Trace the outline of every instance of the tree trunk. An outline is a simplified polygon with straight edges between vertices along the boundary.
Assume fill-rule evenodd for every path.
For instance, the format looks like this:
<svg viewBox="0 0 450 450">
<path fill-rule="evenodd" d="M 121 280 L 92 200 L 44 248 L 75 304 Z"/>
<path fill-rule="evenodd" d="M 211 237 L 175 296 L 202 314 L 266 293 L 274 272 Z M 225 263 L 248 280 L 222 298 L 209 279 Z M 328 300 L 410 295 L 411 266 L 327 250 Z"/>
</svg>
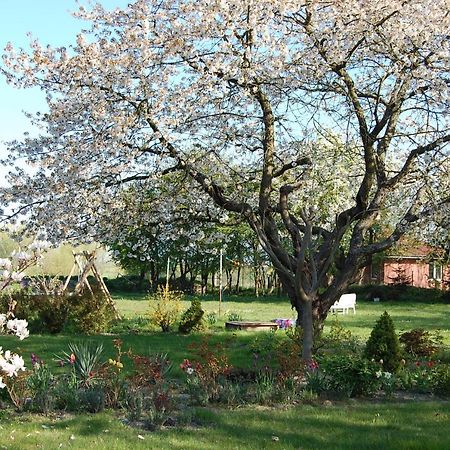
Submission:
<svg viewBox="0 0 450 450">
<path fill-rule="evenodd" d="M 300 321 L 303 333 L 302 334 L 302 357 L 303 361 L 307 362 L 312 360 L 312 356 L 314 339 L 314 324 L 313 315 L 312 300 L 301 300 L 301 317 L 297 318 Z"/>
<path fill-rule="evenodd" d="M 145 280 L 146 270 L 146 268 L 145 267 L 141 267 L 139 272 L 138 287 L 139 290 L 142 290 L 143 284 Z"/>
<path fill-rule="evenodd" d="M 204 271 L 202 271 L 201 276 L 201 289 L 202 295 L 203 295 L 207 294 L 208 288 L 207 289 L 208 281 L 208 277 L 209 273 Z"/>
<path fill-rule="evenodd" d="M 235 293 L 238 294 L 240 289 L 240 284 L 241 268 L 240 263 L 237 268 L 237 274 L 235 288 Z"/>
<path fill-rule="evenodd" d="M 157 264 L 153 261 L 150 261 L 150 277 L 151 291 L 156 292 L 158 286 L 159 276 L 159 272 L 157 268 Z"/>
<path fill-rule="evenodd" d="M 301 340 L 302 354 L 302 359 L 306 362 L 311 361 L 313 355 L 314 339 L 317 338 L 323 328 L 324 319 L 326 319 L 329 308 L 342 293 L 330 287 L 324 293 L 320 295 L 316 292 L 309 293 L 307 299 L 301 299 L 299 294 L 300 290 L 300 286 L 295 286 L 291 278 L 286 277 L 282 272 L 277 272 L 279 280 L 284 290 L 287 294 L 290 300 L 292 307 L 297 311 L 297 325 L 302 328 L 302 336 Z M 295 280 L 296 284 L 301 281 Z"/>
<path fill-rule="evenodd" d="M 225 267 L 226 278 L 227 280 L 225 288 L 227 290 L 230 292 L 231 292 L 232 288 L 232 269 L 226 268 Z"/>
</svg>

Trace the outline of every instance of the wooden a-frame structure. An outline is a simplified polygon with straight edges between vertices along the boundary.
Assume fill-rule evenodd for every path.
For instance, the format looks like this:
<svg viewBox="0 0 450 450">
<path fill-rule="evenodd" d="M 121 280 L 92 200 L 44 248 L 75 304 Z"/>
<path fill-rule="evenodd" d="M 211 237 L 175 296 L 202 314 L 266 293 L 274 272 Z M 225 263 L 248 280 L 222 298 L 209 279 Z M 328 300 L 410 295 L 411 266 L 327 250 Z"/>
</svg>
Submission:
<svg viewBox="0 0 450 450">
<path fill-rule="evenodd" d="M 80 292 L 85 288 L 86 288 L 90 291 L 91 295 L 95 295 L 87 277 L 91 274 L 98 284 L 99 288 L 106 300 L 112 307 L 115 313 L 115 318 L 120 319 L 120 316 L 108 289 L 101 276 L 95 264 L 96 253 L 95 251 L 91 252 L 84 251 L 80 253 L 73 252 L 74 259 L 74 263 L 70 272 L 65 281 L 62 291 L 64 293 L 67 289 L 71 278 L 77 269 L 79 270 L 78 280 L 74 290 L 76 294 Z"/>
</svg>

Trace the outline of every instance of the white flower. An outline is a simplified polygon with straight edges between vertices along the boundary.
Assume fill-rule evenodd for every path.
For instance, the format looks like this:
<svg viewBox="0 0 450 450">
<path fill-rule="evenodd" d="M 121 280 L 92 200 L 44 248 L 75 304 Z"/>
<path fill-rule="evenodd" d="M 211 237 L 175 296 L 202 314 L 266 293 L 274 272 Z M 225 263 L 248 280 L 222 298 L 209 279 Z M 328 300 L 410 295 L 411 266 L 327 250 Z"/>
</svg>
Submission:
<svg viewBox="0 0 450 450">
<path fill-rule="evenodd" d="M 7 322 L 7 329 L 11 331 L 21 340 L 22 340 L 29 336 L 29 332 L 27 328 L 28 324 L 29 323 L 25 320 L 16 319 L 12 319 Z"/>
<path fill-rule="evenodd" d="M 188 367 L 186 370 L 186 372 L 189 376 L 190 375 L 194 373 L 194 369 L 192 367 Z"/>
<path fill-rule="evenodd" d="M 377 378 L 380 378 L 382 375 L 382 371 L 380 370 L 375 373 L 375 374 Z"/>
<path fill-rule="evenodd" d="M 0 369 L 9 377 L 17 376 L 19 370 L 25 371 L 24 361 L 22 357 L 17 354 L 13 353 L 12 355 L 10 351 L 6 351 L 4 357 L 0 357 Z"/>
<path fill-rule="evenodd" d="M 50 247 L 50 243 L 47 241 L 40 240 L 36 240 L 28 246 L 28 249 L 31 251 L 35 251 L 39 253 L 44 250 L 48 249 Z"/>
<path fill-rule="evenodd" d="M 19 251 L 19 252 L 14 251 L 11 255 L 13 259 L 17 260 L 18 261 L 26 261 L 30 259 L 31 257 L 32 256 L 23 251 Z"/>
<path fill-rule="evenodd" d="M 5 279 L 5 280 L 9 278 L 10 274 L 10 272 L 9 271 L 5 269 L 1 274 L 1 278 Z"/>
<path fill-rule="evenodd" d="M 12 272 L 11 277 L 12 280 L 17 282 L 22 280 L 24 276 L 24 273 L 22 272 Z"/>
<path fill-rule="evenodd" d="M 2 389 L 6 387 L 6 385 L 3 381 L 2 377 L 0 377 L 0 389 Z"/>
<path fill-rule="evenodd" d="M 10 270 L 12 266 L 12 264 L 10 260 L 6 258 L 0 258 L 0 267 L 4 268 L 8 270 Z"/>
<path fill-rule="evenodd" d="M 0 328 L 2 328 L 6 325 L 7 321 L 7 317 L 6 314 L 0 314 Z M 1 348 L 0 346 L 0 350 L 1 352 Z"/>
<path fill-rule="evenodd" d="M 18 372 L 19 370 L 24 371 L 26 370 L 25 367 L 23 358 L 19 355 L 17 354 L 13 354 L 11 358 L 11 364 L 15 367 L 15 371 Z"/>
</svg>

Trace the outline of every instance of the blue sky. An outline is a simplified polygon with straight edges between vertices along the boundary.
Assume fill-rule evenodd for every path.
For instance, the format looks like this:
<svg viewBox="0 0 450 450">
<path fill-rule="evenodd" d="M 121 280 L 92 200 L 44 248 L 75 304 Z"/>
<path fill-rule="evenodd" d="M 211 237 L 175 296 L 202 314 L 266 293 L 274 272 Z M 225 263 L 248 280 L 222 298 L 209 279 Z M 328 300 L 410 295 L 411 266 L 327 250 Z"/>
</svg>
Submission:
<svg viewBox="0 0 450 450">
<path fill-rule="evenodd" d="M 71 16 L 69 12 L 78 9 L 76 0 L 0 0 L 0 49 L 2 54 L 7 42 L 12 42 L 14 46 L 27 48 L 29 39 L 27 35 L 28 31 L 43 44 L 49 44 L 53 46 L 68 46 L 75 42 L 76 35 L 87 24 Z M 22 110 L 33 112 L 46 109 L 44 95 L 38 89 L 18 90 L 7 85 L 4 77 L 0 75 L 0 156 L 4 156 L 6 149 L 2 142 L 14 139 L 20 139 L 25 131 L 32 132 L 32 127 L 24 116 Z M 118 6 L 126 6 L 131 0 L 102 0 L 98 1 L 107 9 L 113 9 Z M 78 4 L 88 7 L 88 0 L 81 0 Z"/>
</svg>

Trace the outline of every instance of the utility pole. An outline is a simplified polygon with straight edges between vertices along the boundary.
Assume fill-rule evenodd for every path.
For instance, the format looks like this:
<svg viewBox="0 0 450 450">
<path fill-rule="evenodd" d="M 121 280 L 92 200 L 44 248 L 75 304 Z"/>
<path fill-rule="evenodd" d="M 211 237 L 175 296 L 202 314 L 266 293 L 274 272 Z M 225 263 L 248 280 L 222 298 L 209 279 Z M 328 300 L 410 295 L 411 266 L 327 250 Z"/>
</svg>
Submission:
<svg viewBox="0 0 450 450">
<path fill-rule="evenodd" d="M 170 290 L 169 289 L 169 278 L 170 262 L 170 257 L 168 257 L 167 260 L 166 278 L 166 291 Z"/>
<path fill-rule="evenodd" d="M 219 317 L 221 314 L 222 294 L 223 287 L 222 285 L 222 281 L 223 261 L 223 249 L 220 249 L 220 253 L 219 270 L 219 277 L 220 275 L 219 284 Z"/>
</svg>

